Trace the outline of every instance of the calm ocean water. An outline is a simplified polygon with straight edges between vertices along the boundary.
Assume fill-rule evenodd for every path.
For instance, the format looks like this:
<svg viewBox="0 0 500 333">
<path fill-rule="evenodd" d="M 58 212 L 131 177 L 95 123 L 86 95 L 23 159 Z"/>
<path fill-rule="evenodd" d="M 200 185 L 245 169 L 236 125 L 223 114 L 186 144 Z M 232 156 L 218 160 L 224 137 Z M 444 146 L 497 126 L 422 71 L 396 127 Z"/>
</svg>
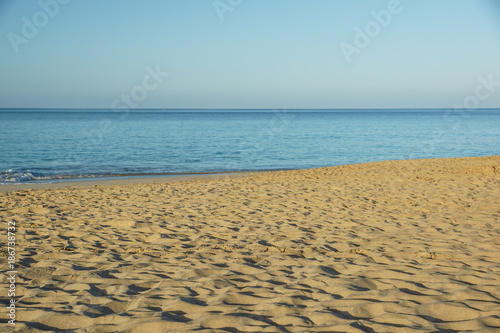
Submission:
<svg viewBox="0 0 500 333">
<path fill-rule="evenodd" d="M 224 111 L 205 110 L 193 111 L 135 110 L 131 112 L 114 112 L 103 110 L 14 110 L 2 109 L 0 113 L 0 184 L 96 176 L 215 172 L 226 171 L 286 169 L 307 168 L 396 159 L 479 156 L 500 155 L 500 110 L 474 110 L 461 112 L 450 110 L 335 110 L 311 111 L 264 110 Z"/>
</svg>

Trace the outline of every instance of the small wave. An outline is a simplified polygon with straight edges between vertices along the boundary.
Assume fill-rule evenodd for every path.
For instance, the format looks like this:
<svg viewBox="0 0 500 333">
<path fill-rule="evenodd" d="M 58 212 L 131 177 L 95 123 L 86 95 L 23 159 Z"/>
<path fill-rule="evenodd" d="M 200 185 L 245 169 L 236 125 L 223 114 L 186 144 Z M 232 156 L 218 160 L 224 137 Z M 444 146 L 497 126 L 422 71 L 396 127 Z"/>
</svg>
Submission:
<svg viewBox="0 0 500 333">
<path fill-rule="evenodd" d="M 56 181 L 56 182 L 68 180 L 75 180 L 96 178 L 107 177 L 125 176 L 125 174 L 109 174 L 111 175 L 103 174 L 92 173 L 86 174 L 46 174 L 36 173 L 29 170 L 9 170 L 5 171 L 0 171 L 0 185 L 19 184 L 30 182 L 30 183 L 34 183 L 52 181 Z"/>
<path fill-rule="evenodd" d="M 6 171 L 0 171 L 0 184 L 7 184 L 20 183 L 35 180 L 39 178 L 32 174 L 33 173 L 29 170 L 19 171 L 8 170 Z"/>
<path fill-rule="evenodd" d="M 46 181 L 55 180 L 74 179 L 94 177 L 98 177 L 103 175 L 96 175 L 92 174 L 84 175 L 67 175 L 63 174 L 55 175 L 45 175 L 38 173 L 34 173 L 29 170 L 9 170 L 5 171 L 0 171 L 0 185 L 13 184 L 18 184 L 28 182 Z"/>
</svg>

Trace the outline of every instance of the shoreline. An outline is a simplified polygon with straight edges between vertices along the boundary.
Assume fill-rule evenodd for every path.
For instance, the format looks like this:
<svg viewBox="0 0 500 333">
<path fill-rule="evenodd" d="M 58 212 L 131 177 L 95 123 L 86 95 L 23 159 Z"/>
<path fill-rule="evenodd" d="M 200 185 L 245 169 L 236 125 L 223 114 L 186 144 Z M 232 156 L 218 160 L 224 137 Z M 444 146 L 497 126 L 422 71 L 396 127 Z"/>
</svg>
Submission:
<svg viewBox="0 0 500 333">
<path fill-rule="evenodd" d="M 494 158 L 500 155 L 493 155 L 489 156 L 456 157 L 391 160 L 357 163 L 332 166 L 328 166 L 300 169 L 271 169 L 250 171 L 229 171 L 193 173 L 149 174 L 141 174 L 137 175 L 131 174 L 119 174 L 107 176 L 82 178 L 54 179 L 54 183 L 50 180 L 42 182 L 36 182 L 5 184 L 0 184 L 0 193 L 6 193 L 21 190 L 35 190 L 55 188 L 78 187 L 123 185 L 162 183 L 217 179 L 229 177 L 235 177 L 262 173 L 277 172 L 300 171 L 337 168 L 368 165 L 376 163 L 392 163 L 403 162 L 412 163 L 418 161 L 428 161 L 485 158 Z"/>
<path fill-rule="evenodd" d="M 131 176 L 101 177 L 104 179 L 99 179 L 99 177 L 89 177 L 89 180 L 83 178 L 76 180 L 69 180 L 50 182 L 5 184 L 0 185 L 0 193 L 6 193 L 21 190 L 36 190 L 56 188 L 77 187 L 102 186 L 122 185 L 158 183 L 159 184 L 173 182 L 192 181 L 206 179 L 218 179 L 226 177 L 236 177 L 244 175 L 262 172 L 273 172 L 271 171 L 245 171 L 243 172 L 224 172 L 200 174 L 199 173 L 187 174 L 174 174 L 170 176 L 165 175 L 151 176 L 144 175 L 136 176 Z"/>
</svg>

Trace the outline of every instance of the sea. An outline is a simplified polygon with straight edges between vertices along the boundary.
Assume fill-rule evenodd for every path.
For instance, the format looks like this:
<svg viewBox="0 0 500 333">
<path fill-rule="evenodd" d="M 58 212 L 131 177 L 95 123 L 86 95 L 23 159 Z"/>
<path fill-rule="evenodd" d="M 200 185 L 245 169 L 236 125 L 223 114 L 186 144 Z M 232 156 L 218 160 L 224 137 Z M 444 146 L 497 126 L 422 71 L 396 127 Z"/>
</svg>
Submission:
<svg viewBox="0 0 500 333">
<path fill-rule="evenodd" d="M 263 110 L 173 110 L 155 109 L 133 110 L 43 109 L 0 109 L 0 184 L 33 183 L 120 177 L 149 177 L 171 175 L 248 171 L 300 169 L 389 160 L 500 155 L 500 109 L 454 109 L 298 110 L 280 109 Z"/>
</svg>

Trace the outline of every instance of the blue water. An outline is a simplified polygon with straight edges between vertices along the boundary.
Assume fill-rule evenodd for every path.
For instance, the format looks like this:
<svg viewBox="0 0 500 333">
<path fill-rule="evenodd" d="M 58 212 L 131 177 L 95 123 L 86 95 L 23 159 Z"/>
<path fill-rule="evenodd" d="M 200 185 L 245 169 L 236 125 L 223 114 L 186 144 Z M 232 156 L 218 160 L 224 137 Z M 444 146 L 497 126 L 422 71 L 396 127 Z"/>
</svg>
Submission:
<svg viewBox="0 0 500 333">
<path fill-rule="evenodd" d="M 319 111 L 297 110 L 256 110 L 224 111 L 202 110 L 195 111 L 135 110 L 131 112 L 115 112 L 103 110 L 14 110 L 2 109 L 0 113 L 0 184 L 96 176 L 190 173 L 254 170 L 297 169 L 396 159 L 479 156 L 500 155 L 500 110 L 474 110 L 461 112 L 450 110 L 323 110 Z"/>
</svg>

